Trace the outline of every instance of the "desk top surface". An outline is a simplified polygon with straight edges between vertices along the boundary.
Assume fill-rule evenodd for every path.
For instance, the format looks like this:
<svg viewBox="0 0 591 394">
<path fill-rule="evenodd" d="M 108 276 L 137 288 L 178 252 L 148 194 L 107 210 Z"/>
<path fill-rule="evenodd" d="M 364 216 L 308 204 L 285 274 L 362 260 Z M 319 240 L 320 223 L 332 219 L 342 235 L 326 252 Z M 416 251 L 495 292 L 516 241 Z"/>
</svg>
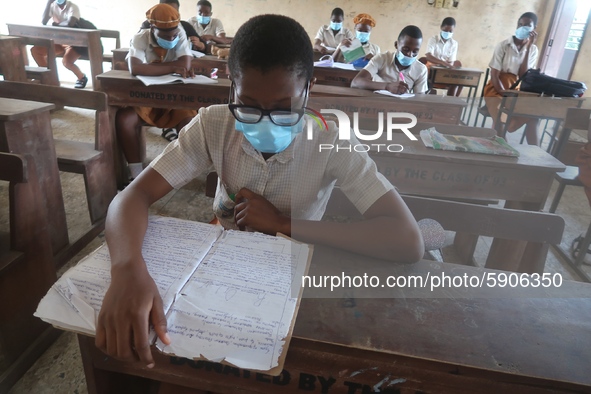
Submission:
<svg viewBox="0 0 591 394">
<path fill-rule="evenodd" d="M 0 98 L 0 121 L 18 120 L 34 114 L 51 110 L 55 108 L 54 104 L 32 101 L 4 98 Z"/>
<path fill-rule="evenodd" d="M 484 73 L 484 71 L 480 69 L 474 68 L 465 67 L 453 68 L 446 67 L 433 65 L 431 68 L 437 70 L 441 70 L 456 71 L 460 73 L 464 72 L 468 72 L 472 73 L 475 72 Z"/>
<path fill-rule="evenodd" d="M 371 293 L 359 288 L 340 290 L 340 298 L 307 298 L 305 289 L 294 331 L 294 336 L 310 340 L 386 353 L 390 353 L 516 374 L 591 385 L 591 376 L 588 372 L 588 365 L 591 355 L 591 314 L 582 312 L 591 308 L 591 284 L 564 281 L 561 295 L 555 296 L 554 288 L 542 290 L 537 297 L 523 288 L 508 289 L 499 287 L 485 290 L 487 295 L 479 295 L 480 288 L 468 294 L 453 288 L 445 290 L 429 299 L 429 289 L 422 289 L 423 298 L 404 288 L 393 289 L 390 293 L 375 291 Z M 424 261 L 411 265 L 402 265 L 356 256 L 326 248 L 316 248 L 309 275 L 364 275 L 378 275 L 383 282 L 390 275 L 441 275 L 441 271 L 453 276 L 474 275 L 480 278 L 484 272 L 498 273 L 502 272 L 452 264 Z M 329 261 L 338 261 L 338 269 L 331 270 Z M 363 298 L 372 293 L 377 298 Z"/>
</svg>

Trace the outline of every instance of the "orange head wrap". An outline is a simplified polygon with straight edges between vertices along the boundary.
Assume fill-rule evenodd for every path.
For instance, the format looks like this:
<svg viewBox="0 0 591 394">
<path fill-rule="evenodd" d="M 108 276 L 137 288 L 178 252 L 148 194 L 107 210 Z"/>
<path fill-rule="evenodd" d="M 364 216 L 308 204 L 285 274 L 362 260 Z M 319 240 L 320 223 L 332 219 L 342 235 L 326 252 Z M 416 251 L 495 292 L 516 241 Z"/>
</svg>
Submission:
<svg viewBox="0 0 591 394">
<path fill-rule="evenodd" d="M 174 28 L 178 26 L 180 22 L 180 15 L 178 11 L 173 7 L 168 4 L 161 3 L 156 5 L 151 8 L 146 12 L 146 16 L 150 23 L 157 28 L 162 29 L 170 29 Z"/>
<path fill-rule="evenodd" d="M 353 18 L 353 22 L 355 25 L 360 24 L 365 24 L 371 26 L 372 28 L 375 27 L 376 23 L 374 19 L 368 14 L 362 13 L 363 14 L 359 14 Z"/>
</svg>

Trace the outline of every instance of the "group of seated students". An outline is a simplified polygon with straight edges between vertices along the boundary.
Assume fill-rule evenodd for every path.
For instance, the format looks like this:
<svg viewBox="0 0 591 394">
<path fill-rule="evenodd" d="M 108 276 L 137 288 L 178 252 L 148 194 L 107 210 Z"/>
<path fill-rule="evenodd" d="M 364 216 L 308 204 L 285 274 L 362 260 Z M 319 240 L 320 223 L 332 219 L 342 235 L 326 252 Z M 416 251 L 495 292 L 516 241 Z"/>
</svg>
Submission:
<svg viewBox="0 0 591 394">
<path fill-rule="evenodd" d="M 112 202 L 107 216 L 105 233 L 112 263 L 111 281 L 99 314 L 96 333 L 96 346 L 111 356 L 123 360 L 143 362 L 149 368 L 154 366 L 149 339 L 150 325 L 164 343 L 170 343 L 161 297 L 142 257 L 142 246 L 147 227 L 149 206 L 170 192 L 211 171 L 216 171 L 219 179 L 213 206 L 218 222 L 228 229 L 256 231 L 268 234 L 282 233 L 303 242 L 322 244 L 381 259 L 411 263 L 420 259 L 424 252 L 423 240 L 416 221 L 395 188 L 377 169 L 367 152 L 352 149 L 358 142 L 354 135 L 342 141 L 336 122 L 310 123 L 313 131 L 304 133 L 306 103 L 314 83 L 314 48 L 323 53 L 342 51 L 357 37 L 367 49 L 366 64 L 353 80 L 352 88 L 385 89 L 395 93 L 427 94 L 427 66 L 417 61 L 423 37 L 417 26 L 405 26 L 394 43 L 394 51 L 381 52 L 377 46 L 368 45 L 371 29 L 377 25 L 371 15 L 361 14 L 354 19 L 356 36 L 342 26 L 344 13 L 337 8 L 331 17 L 331 24 L 321 28 L 313 46 L 304 28 L 296 20 L 280 15 L 261 15 L 251 18 L 239 28 L 231 46 L 228 67 L 231 81 L 230 104 L 214 105 L 194 111 L 146 108 L 121 108 L 116 115 L 116 131 L 133 180 Z M 228 42 L 220 22 L 212 18 L 212 6 L 207 0 L 198 2 L 198 15 L 186 24 L 181 23 L 177 2 L 156 4 L 146 12 L 147 24 L 132 39 L 128 56 L 129 69 L 132 74 L 155 75 L 178 73 L 185 77 L 192 76 L 191 48 L 201 48 L 211 42 Z M 535 25 L 538 20 L 533 13 L 520 16 L 515 34 L 497 46 L 491 65 L 493 70 L 488 89 L 491 99 L 486 105 L 496 105 L 492 99 L 534 63 L 537 57 Z M 179 135 L 146 169 L 142 171 L 140 136 L 142 120 L 155 127 L 180 129 Z M 455 68 L 457 45 L 450 39 L 456 22 L 447 18 L 437 36 L 430 40 L 428 62 Z M 321 220 L 335 184 L 339 187 L 363 216 L 363 220 L 343 223 Z M 340 149 L 318 151 L 319 144 L 329 144 Z M 235 206 L 232 216 L 219 207 Z M 299 103 L 292 103 L 293 97 L 299 97 Z"/>
</svg>

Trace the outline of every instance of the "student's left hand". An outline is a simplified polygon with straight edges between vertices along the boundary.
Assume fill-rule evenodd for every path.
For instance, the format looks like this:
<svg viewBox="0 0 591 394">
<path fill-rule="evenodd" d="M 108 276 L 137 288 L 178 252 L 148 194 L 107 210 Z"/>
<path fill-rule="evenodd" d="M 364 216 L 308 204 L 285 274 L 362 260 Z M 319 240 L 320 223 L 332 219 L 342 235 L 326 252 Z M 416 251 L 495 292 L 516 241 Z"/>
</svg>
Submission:
<svg viewBox="0 0 591 394">
<path fill-rule="evenodd" d="M 197 49 L 195 50 L 204 51 L 205 49 L 205 44 L 198 39 L 200 38 L 193 36 L 189 37 L 189 38 L 192 44 L 193 48 Z"/>
<path fill-rule="evenodd" d="M 529 38 L 527 43 L 527 47 L 530 48 L 535 42 L 538 36 L 538 35 L 537 31 L 534 30 L 529 33 Z"/>
<path fill-rule="evenodd" d="M 290 218 L 284 215 L 272 204 L 262 196 L 246 188 L 242 188 L 236 195 L 235 220 L 240 229 L 243 230 L 247 227 L 271 235 L 275 235 L 280 232 L 290 236 Z"/>
<path fill-rule="evenodd" d="M 369 54 L 368 54 L 363 58 L 368 61 L 372 59 L 374 55 L 371 53 Z"/>
<path fill-rule="evenodd" d="M 348 47 L 352 44 L 352 40 L 347 38 L 345 39 L 341 42 L 341 45 L 343 45 L 347 47 Z"/>
</svg>

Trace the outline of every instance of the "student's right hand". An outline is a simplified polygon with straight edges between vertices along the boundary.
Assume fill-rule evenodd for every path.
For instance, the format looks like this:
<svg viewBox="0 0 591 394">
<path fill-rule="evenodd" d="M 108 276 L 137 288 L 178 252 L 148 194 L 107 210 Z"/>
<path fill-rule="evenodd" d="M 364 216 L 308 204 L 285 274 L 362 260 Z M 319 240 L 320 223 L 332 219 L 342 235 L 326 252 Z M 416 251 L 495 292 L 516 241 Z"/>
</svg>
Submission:
<svg viewBox="0 0 591 394">
<path fill-rule="evenodd" d="M 409 86 L 404 82 L 401 81 L 397 82 L 393 82 L 387 83 L 385 89 L 394 94 L 403 94 L 408 92 L 409 90 Z"/>
<path fill-rule="evenodd" d="M 194 72 L 192 68 L 187 70 L 185 67 L 179 66 L 175 66 L 173 69 L 173 73 L 177 73 L 181 75 L 184 78 L 191 78 L 195 76 Z"/>
<path fill-rule="evenodd" d="M 352 44 L 352 40 L 347 38 L 345 38 L 341 43 L 341 45 L 343 45 L 347 47 L 348 47 Z"/>
<path fill-rule="evenodd" d="M 162 342 L 169 345 L 170 341 L 167 332 L 167 324 L 162 301 L 157 286 L 143 264 L 133 266 L 129 265 L 118 268 L 113 268 L 112 280 L 109 288 L 105 295 L 98 319 L 95 342 L 96 346 L 111 357 L 126 361 L 140 361 L 150 368 L 154 367 L 154 362 L 151 352 L 149 338 L 149 328 L 151 324 Z"/>
<path fill-rule="evenodd" d="M 328 52 L 329 51 L 325 48 L 327 47 L 321 46 L 320 51 L 320 52 L 322 55 L 326 55 Z"/>
</svg>

